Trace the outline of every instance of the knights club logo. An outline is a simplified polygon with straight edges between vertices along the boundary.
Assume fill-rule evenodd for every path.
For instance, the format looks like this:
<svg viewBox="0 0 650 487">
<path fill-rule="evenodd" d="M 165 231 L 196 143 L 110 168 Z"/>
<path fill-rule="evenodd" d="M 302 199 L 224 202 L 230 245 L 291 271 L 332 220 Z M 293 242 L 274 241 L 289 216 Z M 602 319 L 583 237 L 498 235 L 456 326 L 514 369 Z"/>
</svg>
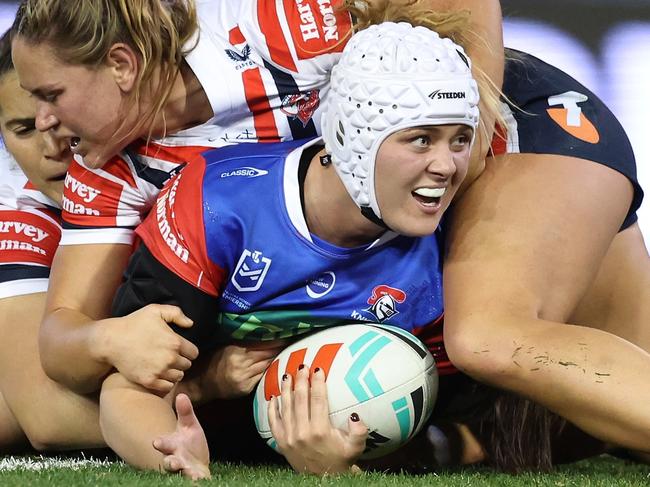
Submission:
<svg viewBox="0 0 650 487">
<path fill-rule="evenodd" d="M 384 285 L 374 287 L 371 297 L 366 301 L 371 306 L 366 311 L 375 316 L 379 322 L 384 322 L 399 313 L 397 309 L 397 304 L 405 301 L 407 296 L 405 292 L 399 289 Z"/>
<path fill-rule="evenodd" d="M 304 127 L 309 122 L 320 103 L 319 90 L 315 89 L 304 93 L 299 93 L 285 96 L 282 100 L 281 110 L 285 115 L 301 121 Z"/>
</svg>

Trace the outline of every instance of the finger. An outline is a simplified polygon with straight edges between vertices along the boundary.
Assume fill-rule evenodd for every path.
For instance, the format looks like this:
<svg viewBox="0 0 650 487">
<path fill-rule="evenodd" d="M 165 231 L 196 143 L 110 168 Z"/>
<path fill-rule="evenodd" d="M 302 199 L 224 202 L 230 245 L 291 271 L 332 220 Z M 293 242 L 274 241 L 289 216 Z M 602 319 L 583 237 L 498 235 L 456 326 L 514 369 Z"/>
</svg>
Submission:
<svg viewBox="0 0 650 487">
<path fill-rule="evenodd" d="M 271 360 L 277 356 L 283 349 L 265 349 L 263 350 L 247 350 L 246 355 L 247 359 L 252 363 Z"/>
<path fill-rule="evenodd" d="M 280 415 L 278 400 L 275 396 L 272 396 L 269 402 L 268 407 L 268 417 L 270 429 L 273 436 L 278 444 L 283 446 L 285 437 L 285 431 L 282 418 Z"/>
<path fill-rule="evenodd" d="M 267 360 L 258 362 L 249 366 L 246 371 L 248 376 L 261 376 L 266 370 L 273 360 L 269 359 Z"/>
<path fill-rule="evenodd" d="M 155 380 L 146 386 L 146 388 L 159 393 L 167 394 L 172 390 L 176 383 L 160 378 Z"/>
<path fill-rule="evenodd" d="M 191 427 L 196 425 L 200 427 L 199 422 L 193 410 L 193 407 L 191 401 L 187 395 L 183 393 L 181 393 L 176 396 L 175 402 L 177 417 L 177 424 L 181 427 Z"/>
<path fill-rule="evenodd" d="M 178 350 L 181 356 L 185 357 L 191 361 L 195 360 L 199 354 L 199 350 L 196 345 L 184 338 L 181 338 L 180 346 Z"/>
<path fill-rule="evenodd" d="M 305 431 L 309 428 L 310 415 L 309 406 L 310 385 L 309 384 L 309 368 L 301 364 L 297 373 L 294 388 L 294 393 L 293 397 L 294 403 L 293 411 L 295 416 L 294 420 L 298 428 Z"/>
<path fill-rule="evenodd" d="M 163 466 L 164 470 L 170 473 L 176 473 L 181 471 L 184 467 L 184 462 L 178 457 L 174 455 L 168 455 L 163 458 Z"/>
<path fill-rule="evenodd" d="M 278 406 L 282 420 L 283 426 L 288 437 L 292 435 L 295 429 L 294 424 L 293 396 L 292 387 L 293 379 L 291 375 L 285 373 L 282 378 L 281 387 L 281 402 Z"/>
<path fill-rule="evenodd" d="M 164 455 L 171 455 L 176 450 L 177 446 L 177 442 L 174 434 L 169 434 L 171 435 L 161 436 L 155 439 L 152 443 L 153 447 L 158 451 Z"/>
<path fill-rule="evenodd" d="M 173 368 L 182 371 L 187 371 L 192 365 L 192 361 L 185 357 L 179 355 L 176 359 L 173 365 Z"/>
<path fill-rule="evenodd" d="M 164 371 L 164 372 L 160 374 L 160 378 L 175 384 L 179 382 L 183 379 L 184 375 L 183 371 L 175 369 L 169 369 Z"/>
<path fill-rule="evenodd" d="M 169 323 L 173 323 L 179 326 L 184 328 L 188 328 L 193 325 L 193 321 L 185 315 L 179 307 L 170 305 L 156 305 L 158 312 L 160 316 L 165 322 Z"/>
<path fill-rule="evenodd" d="M 310 401 L 311 420 L 315 425 L 324 427 L 329 425 L 329 409 L 327 392 L 327 388 L 325 380 L 325 375 L 322 369 L 316 368 L 313 373 L 311 378 Z"/>
<path fill-rule="evenodd" d="M 365 450 L 367 437 L 369 432 L 368 428 L 358 415 L 357 413 L 352 413 L 348 419 L 348 432 L 347 437 L 350 457 L 356 460 L 363 452 Z"/>
</svg>

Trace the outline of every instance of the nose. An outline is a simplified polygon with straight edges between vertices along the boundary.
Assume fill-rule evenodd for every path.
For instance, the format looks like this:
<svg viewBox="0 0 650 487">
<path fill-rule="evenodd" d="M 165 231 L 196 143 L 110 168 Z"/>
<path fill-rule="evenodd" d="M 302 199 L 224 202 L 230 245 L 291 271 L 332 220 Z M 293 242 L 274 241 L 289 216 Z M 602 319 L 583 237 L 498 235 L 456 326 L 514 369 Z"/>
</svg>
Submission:
<svg viewBox="0 0 650 487">
<path fill-rule="evenodd" d="M 69 162 L 72 156 L 69 149 L 69 145 L 65 139 L 55 135 L 53 131 L 47 131 L 42 134 L 43 142 L 43 155 L 47 158 L 63 162 Z"/>
<path fill-rule="evenodd" d="M 454 159 L 454 153 L 447 144 L 438 144 L 435 151 L 432 152 L 431 159 L 427 168 L 427 172 L 442 179 L 451 179 L 457 170 L 456 163 Z"/>
<path fill-rule="evenodd" d="M 59 125 L 59 121 L 53 113 L 47 103 L 38 101 L 36 109 L 35 124 L 36 128 L 41 132 L 45 132 L 54 128 Z"/>
</svg>

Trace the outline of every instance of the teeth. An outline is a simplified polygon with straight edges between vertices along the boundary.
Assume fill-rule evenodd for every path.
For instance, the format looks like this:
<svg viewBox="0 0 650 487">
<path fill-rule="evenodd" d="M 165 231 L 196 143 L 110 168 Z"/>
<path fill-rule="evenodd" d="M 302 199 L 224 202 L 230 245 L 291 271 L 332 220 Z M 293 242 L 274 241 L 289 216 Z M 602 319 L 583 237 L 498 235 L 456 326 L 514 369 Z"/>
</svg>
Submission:
<svg viewBox="0 0 650 487">
<path fill-rule="evenodd" d="M 72 137 L 70 141 L 70 147 L 73 148 L 77 147 L 78 146 L 80 142 L 80 138 L 78 137 Z"/>
<path fill-rule="evenodd" d="M 420 188 L 414 191 L 414 193 L 420 196 L 428 198 L 439 198 L 444 195 L 446 191 L 446 187 L 441 188 Z"/>
</svg>

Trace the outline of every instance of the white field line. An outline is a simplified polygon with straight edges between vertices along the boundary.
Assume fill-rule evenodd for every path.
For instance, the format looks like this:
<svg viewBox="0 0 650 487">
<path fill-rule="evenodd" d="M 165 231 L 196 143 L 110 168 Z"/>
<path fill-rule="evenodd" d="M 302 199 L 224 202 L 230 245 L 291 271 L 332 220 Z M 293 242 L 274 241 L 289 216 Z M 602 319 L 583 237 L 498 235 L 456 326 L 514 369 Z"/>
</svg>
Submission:
<svg viewBox="0 0 650 487">
<path fill-rule="evenodd" d="M 20 457 L 7 456 L 0 459 L 0 471 L 10 471 L 23 470 L 38 471 L 52 469 L 69 469 L 76 470 L 88 468 L 107 467 L 115 465 L 117 463 L 106 460 L 100 460 L 92 458 L 65 458 L 37 456 L 27 457 Z"/>
</svg>

